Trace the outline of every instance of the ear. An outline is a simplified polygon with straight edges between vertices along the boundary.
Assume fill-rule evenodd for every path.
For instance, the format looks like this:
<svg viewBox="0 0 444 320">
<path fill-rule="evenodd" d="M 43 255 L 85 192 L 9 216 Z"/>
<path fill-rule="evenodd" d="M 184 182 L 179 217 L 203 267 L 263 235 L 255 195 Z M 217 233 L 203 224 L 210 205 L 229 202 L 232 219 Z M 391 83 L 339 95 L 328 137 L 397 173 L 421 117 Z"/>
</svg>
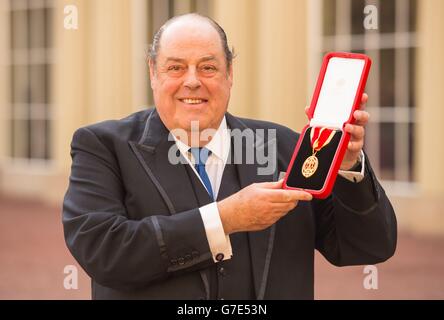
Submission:
<svg viewBox="0 0 444 320">
<path fill-rule="evenodd" d="M 232 62 L 228 70 L 228 76 L 227 74 L 230 84 L 231 87 L 233 83 L 233 64 Z"/>
<path fill-rule="evenodd" d="M 153 89 L 154 84 L 156 80 L 156 73 L 154 61 L 151 59 L 149 59 L 148 64 L 149 64 L 149 68 L 150 80 L 151 89 Z"/>
</svg>

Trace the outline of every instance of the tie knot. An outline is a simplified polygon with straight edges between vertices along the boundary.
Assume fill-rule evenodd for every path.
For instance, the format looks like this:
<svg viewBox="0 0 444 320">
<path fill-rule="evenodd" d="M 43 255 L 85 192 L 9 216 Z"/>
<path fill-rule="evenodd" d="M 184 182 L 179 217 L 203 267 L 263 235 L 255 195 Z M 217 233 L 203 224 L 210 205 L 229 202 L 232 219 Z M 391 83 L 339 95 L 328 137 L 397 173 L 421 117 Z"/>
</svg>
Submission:
<svg viewBox="0 0 444 320">
<path fill-rule="evenodd" d="M 195 148 L 190 148 L 190 151 L 193 156 L 193 157 L 195 160 L 196 165 L 205 165 L 211 153 L 211 151 L 204 147 L 200 148 L 194 147 Z"/>
</svg>

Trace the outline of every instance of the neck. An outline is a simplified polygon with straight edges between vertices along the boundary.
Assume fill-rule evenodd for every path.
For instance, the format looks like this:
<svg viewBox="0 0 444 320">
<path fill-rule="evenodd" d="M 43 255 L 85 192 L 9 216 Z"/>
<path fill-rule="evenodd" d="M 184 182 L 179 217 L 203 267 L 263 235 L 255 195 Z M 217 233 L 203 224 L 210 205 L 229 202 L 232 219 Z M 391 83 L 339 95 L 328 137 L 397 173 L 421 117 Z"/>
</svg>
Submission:
<svg viewBox="0 0 444 320">
<path fill-rule="evenodd" d="M 217 129 L 213 128 L 209 128 L 202 131 L 186 131 L 186 138 L 184 141 L 181 136 L 181 141 L 187 144 L 188 146 L 193 147 L 203 147 L 207 145 L 209 143 L 216 133 Z"/>
</svg>

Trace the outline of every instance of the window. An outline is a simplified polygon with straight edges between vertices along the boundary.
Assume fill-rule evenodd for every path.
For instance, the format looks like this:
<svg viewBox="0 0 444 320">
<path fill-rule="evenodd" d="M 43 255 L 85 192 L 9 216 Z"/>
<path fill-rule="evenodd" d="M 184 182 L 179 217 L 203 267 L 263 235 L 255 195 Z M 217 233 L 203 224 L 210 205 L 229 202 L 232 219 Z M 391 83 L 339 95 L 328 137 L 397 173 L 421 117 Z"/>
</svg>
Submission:
<svg viewBox="0 0 444 320">
<path fill-rule="evenodd" d="M 413 138 L 415 127 L 415 57 L 417 45 L 416 28 L 416 0 L 316 0 L 315 5 L 311 5 L 311 10 L 317 12 L 321 24 L 310 28 L 321 33 L 321 40 L 311 47 L 314 52 L 311 56 L 320 62 L 323 55 L 330 51 L 347 51 L 367 54 L 373 61 L 372 67 L 366 89 L 370 97 L 367 109 L 371 114 L 371 122 L 367 129 L 365 148 L 379 177 L 386 182 L 393 182 L 398 185 L 410 185 L 414 180 L 414 156 L 415 147 Z M 378 10 L 378 30 L 366 30 L 363 25 L 364 17 L 364 9 L 366 5 L 375 5 Z M 312 64 L 311 74 L 317 74 L 320 64 Z M 311 12 L 311 18 L 316 13 Z"/>
<path fill-rule="evenodd" d="M 45 161 L 51 158 L 50 134 L 51 126 L 51 73 L 53 41 L 52 36 L 52 2 L 47 0 L 9 0 L 10 28 L 10 48 L 11 52 L 9 64 L 10 76 L 10 111 L 9 115 L 10 127 L 10 157 L 15 160 L 24 160 L 28 162 L 32 160 Z"/>
</svg>

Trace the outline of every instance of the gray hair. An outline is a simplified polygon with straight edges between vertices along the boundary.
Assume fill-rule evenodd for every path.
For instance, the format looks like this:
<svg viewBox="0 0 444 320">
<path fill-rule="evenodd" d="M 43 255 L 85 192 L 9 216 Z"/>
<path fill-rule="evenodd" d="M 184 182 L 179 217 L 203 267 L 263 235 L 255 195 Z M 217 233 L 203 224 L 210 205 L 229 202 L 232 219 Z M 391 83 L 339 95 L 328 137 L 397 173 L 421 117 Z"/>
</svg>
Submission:
<svg viewBox="0 0 444 320">
<path fill-rule="evenodd" d="M 190 13 L 173 17 L 164 23 L 159 29 L 154 36 L 152 44 L 150 45 L 148 55 L 150 60 L 151 60 L 156 64 L 157 55 L 159 50 L 160 46 L 161 37 L 166 28 L 175 21 L 179 19 L 184 17 L 191 16 L 197 17 L 206 21 L 210 23 L 215 29 L 218 33 L 220 37 L 226 61 L 227 71 L 231 66 L 234 55 L 234 50 L 230 50 L 228 43 L 226 34 L 224 30 L 216 21 L 209 17 L 195 13 Z"/>
</svg>

